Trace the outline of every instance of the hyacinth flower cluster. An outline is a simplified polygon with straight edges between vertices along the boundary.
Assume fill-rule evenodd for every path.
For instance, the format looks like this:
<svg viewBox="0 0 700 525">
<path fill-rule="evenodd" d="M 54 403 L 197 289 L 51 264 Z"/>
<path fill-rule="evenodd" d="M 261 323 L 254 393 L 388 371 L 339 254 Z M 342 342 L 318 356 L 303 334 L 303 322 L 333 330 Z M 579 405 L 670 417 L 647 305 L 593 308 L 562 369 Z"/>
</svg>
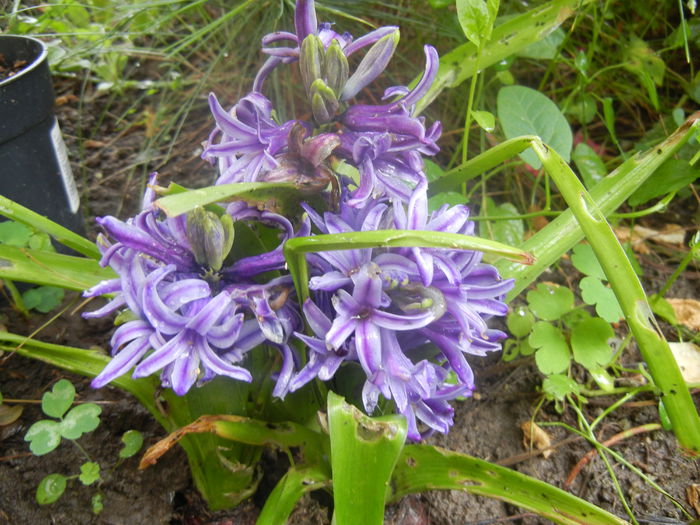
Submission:
<svg viewBox="0 0 700 525">
<path fill-rule="evenodd" d="M 161 219 L 150 188 L 141 214 L 124 222 L 108 216 L 99 221 L 106 234 L 100 241 L 103 259 L 120 276 L 88 290 L 87 296 L 114 294 L 106 306 L 86 316 L 97 317 L 124 310 L 129 312 L 111 340 L 114 358 L 92 384 L 99 387 L 132 369 L 134 378 L 160 372 L 162 384 L 181 394 L 219 374 L 241 381 L 257 380 L 246 367 L 246 355 L 258 348 L 275 348 L 281 357 L 273 396 L 282 397 L 316 380 L 329 381 L 350 366 L 363 370 L 362 401 L 369 414 L 390 402 L 407 419 L 410 439 L 417 440 L 431 431 L 447 432 L 454 421 L 450 401 L 474 391 L 474 376 L 466 357 L 498 350 L 505 333 L 488 327 L 487 318 L 507 313 L 503 299 L 513 282 L 501 279 L 494 267 L 481 262 L 481 252 L 422 248 L 369 248 L 309 253 L 311 296 L 300 305 L 286 267 L 282 248 L 287 239 L 312 235 L 387 230 L 412 230 L 472 235 L 475 229 L 466 206 L 445 206 L 429 214 L 424 158 L 438 153 L 439 122 L 428 125 L 413 109 L 434 82 L 439 63 L 435 48 L 425 46 L 426 65 L 422 77 L 412 89 L 402 86 L 386 88 L 382 104 L 361 104 L 362 91 L 380 76 L 391 60 L 400 36 L 397 27 L 383 27 L 357 39 L 317 21 L 313 0 L 297 0 L 294 32 L 276 32 L 263 37 L 262 51 L 269 56 L 255 78 L 252 90 L 227 111 L 213 93 L 208 100 L 216 124 L 204 146 L 203 157 L 219 167 L 216 184 L 282 182 L 292 183 L 304 201 L 292 218 L 241 201 L 230 203 L 220 215 L 199 208 L 178 217 Z M 283 123 L 276 120 L 272 102 L 264 95 L 264 83 L 274 69 L 296 67 L 307 103 L 305 115 Z M 235 243 L 234 225 L 240 221 L 279 228 L 281 242 L 273 251 L 252 255 Z M 364 55 L 351 72 L 351 57 L 364 49 Z"/>
</svg>

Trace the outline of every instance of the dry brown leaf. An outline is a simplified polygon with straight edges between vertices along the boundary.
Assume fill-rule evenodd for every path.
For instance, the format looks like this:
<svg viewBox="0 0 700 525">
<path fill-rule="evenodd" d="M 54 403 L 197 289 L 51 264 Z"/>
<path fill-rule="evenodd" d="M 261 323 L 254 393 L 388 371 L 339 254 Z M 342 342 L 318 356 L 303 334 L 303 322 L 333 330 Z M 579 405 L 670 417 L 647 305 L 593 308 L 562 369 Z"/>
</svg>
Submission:
<svg viewBox="0 0 700 525">
<path fill-rule="evenodd" d="M 553 450 L 549 448 L 551 445 L 551 439 L 547 432 L 531 421 L 526 421 L 521 423 L 520 427 L 523 432 L 523 444 L 526 449 L 531 450 L 533 443 L 537 449 L 541 451 L 544 458 L 548 458 L 552 454 Z"/>
<path fill-rule="evenodd" d="M 685 231 L 682 226 L 670 223 L 665 225 L 661 230 L 657 230 L 636 225 L 632 231 L 627 227 L 621 226 L 614 229 L 621 242 L 631 242 L 633 251 L 643 254 L 647 254 L 651 251 L 644 241 L 651 240 L 649 241 L 660 242 L 677 245 L 683 245 L 685 236 Z"/>
<path fill-rule="evenodd" d="M 85 148 L 92 149 L 97 149 L 102 148 L 107 145 L 104 141 L 95 140 L 88 139 L 82 142 Z"/>
<path fill-rule="evenodd" d="M 686 487 L 686 495 L 688 503 L 693 507 L 697 515 L 700 516 L 700 484 L 692 484 Z"/>
<path fill-rule="evenodd" d="M 674 342 L 669 344 L 672 352 L 677 362 L 684 380 L 688 383 L 700 383 L 700 347 L 692 343 L 680 343 Z"/>
<path fill-rule="evenodd" d="M 669 298 L 667 300 L 671 305 L 679 322 L 693 330 L 700 331 L 700 301 L 689 299 Z"/>
</svg>

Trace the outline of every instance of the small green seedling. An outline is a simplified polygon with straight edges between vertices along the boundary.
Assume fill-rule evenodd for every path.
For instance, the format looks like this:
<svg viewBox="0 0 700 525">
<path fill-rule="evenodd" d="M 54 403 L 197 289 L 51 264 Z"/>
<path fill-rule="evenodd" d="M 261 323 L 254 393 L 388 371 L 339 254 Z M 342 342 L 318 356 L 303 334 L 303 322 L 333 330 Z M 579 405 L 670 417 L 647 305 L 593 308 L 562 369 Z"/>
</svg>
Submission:
<svg viewBox="0 0 700 525">
<path fill-rule="evenodd" d="M 618 304 L 612 292 L 603 282 L 605 277 L 593 254 L 587 250 L 587 245 L 578 245 L 574 251 L 575 266 L 586 275 L 581 283 L 581 290 L 585 303 L 595 307 L 598 317 L 592 316 L 580 306 L 576 306 L 573 292 L 568 288 L 552 283 L 540 283 L 527 294 L 527 306 L 518 306 L 507 316 L 506 325 L 514 338 L 504 345 L 503 359 L 508 362 L 518 356 L 528 356 L 534 354 L 538 369 L 546 376 L 542 387 L 547 397 L 560 405 L 568 394 L 580 394 L 580 386 L 568 375 L 572 361 L 585 367 L 598 386 L 608 392 L 614 387 L 613 379 L 606 369 L 612 362 L 615 347 L 611 345 L 616 336 L 610 323 L 620 320 Z"/>
<path fill-rule="evenodd" d="M 64 438 L 73 442 L 85 454 L 87 461 L 80 465 L 79 473 L 69 476 L 58 473 L 49 474 L 39 483 L 36 493 L 36 500 L 41 505 L 53 503 L 59 499 L 65 491 L 69 480 L 78 479 L 84 486 L 99 485 L 103 480 L 102 469 L 75 440 L 79 439 L 82 435 L 94 430 L 99 426 L 100 420 L 101 408 L 93 403 L 78 404 L 72 408 L 76 392 L 72 382 L 62 378 L 53 387 L 51 391 L 44 394 L 41 405 L 43 413 L 55 419 L 46 419 L 38 421 L 31 426 L 25 436 L 25 441 L 29 442 L 32 453 L 38 456 L 44 455 L 56 449 Z M 125 459 L 135 455 L 143 446 L 143 436 L 139 431 L 129 430 L 122 437 L 123 447 L 119 453 L 119 458 L 112 467 L 112 471 Z M 98 491 L 91 500 L 93 514 L 99 514 L 103 508 L 102 494 Z"/>
</svg>

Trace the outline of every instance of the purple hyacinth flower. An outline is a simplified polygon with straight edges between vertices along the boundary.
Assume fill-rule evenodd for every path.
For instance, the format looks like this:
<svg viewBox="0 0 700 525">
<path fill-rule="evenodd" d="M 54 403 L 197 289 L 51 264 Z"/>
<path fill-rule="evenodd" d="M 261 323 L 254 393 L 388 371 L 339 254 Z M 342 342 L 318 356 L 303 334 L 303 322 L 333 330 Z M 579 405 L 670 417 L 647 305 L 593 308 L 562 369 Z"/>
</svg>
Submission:
<svg viewBox="0 0 700 525">
<path fill-rule="evenodd" d="M 206 143 L 202 157 L 214 163 L 218 158 L 219 176 L 216 183 L 221 184 L 236 182 L 256 182 L 261 172 L 275 168 L 279 164 L 274 158 L 286 148 L 288 134 L 295 121 L 289 121 L 281 125 L 276 124 L 272 118 L 272 106 L 270 101 L 260 93 L 252 92 L 242 99 L 228 112 L 222 108 L 214 94 L 209 95 L 209 104 L 217 124 Z"/>
</svg>

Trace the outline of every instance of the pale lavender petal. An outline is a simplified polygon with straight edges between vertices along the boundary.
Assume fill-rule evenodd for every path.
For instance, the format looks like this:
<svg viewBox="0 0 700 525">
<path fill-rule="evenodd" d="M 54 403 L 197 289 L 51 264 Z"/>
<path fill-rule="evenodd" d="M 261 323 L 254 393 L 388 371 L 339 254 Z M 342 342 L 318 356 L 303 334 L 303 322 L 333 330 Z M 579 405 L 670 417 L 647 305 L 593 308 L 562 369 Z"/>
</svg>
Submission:
<svg viewBox="0 0 700 525">
<path fill-rule="evenodd" d="M 184 331 L 179 333 L 174 337 L 158 348 L 138 365 L 134 371 L 133 376 L 135 378 L 146 377 L 170 364 L 184 354 L 186 360 L 190 350 L 194 344 L 193 337 L 196 334 L 189 334 Z"/>
<path fill-rule="evenodd" d="M 100 373 L 92 380 L 91 385 L 94 388 L 101 388 L 113 380 L 129 371 L 142 357 L 150 349 L 150 343 L 147 338 L 143 338 L 133 341 L 124 347 L 114 356 Z"/>
</svg>

